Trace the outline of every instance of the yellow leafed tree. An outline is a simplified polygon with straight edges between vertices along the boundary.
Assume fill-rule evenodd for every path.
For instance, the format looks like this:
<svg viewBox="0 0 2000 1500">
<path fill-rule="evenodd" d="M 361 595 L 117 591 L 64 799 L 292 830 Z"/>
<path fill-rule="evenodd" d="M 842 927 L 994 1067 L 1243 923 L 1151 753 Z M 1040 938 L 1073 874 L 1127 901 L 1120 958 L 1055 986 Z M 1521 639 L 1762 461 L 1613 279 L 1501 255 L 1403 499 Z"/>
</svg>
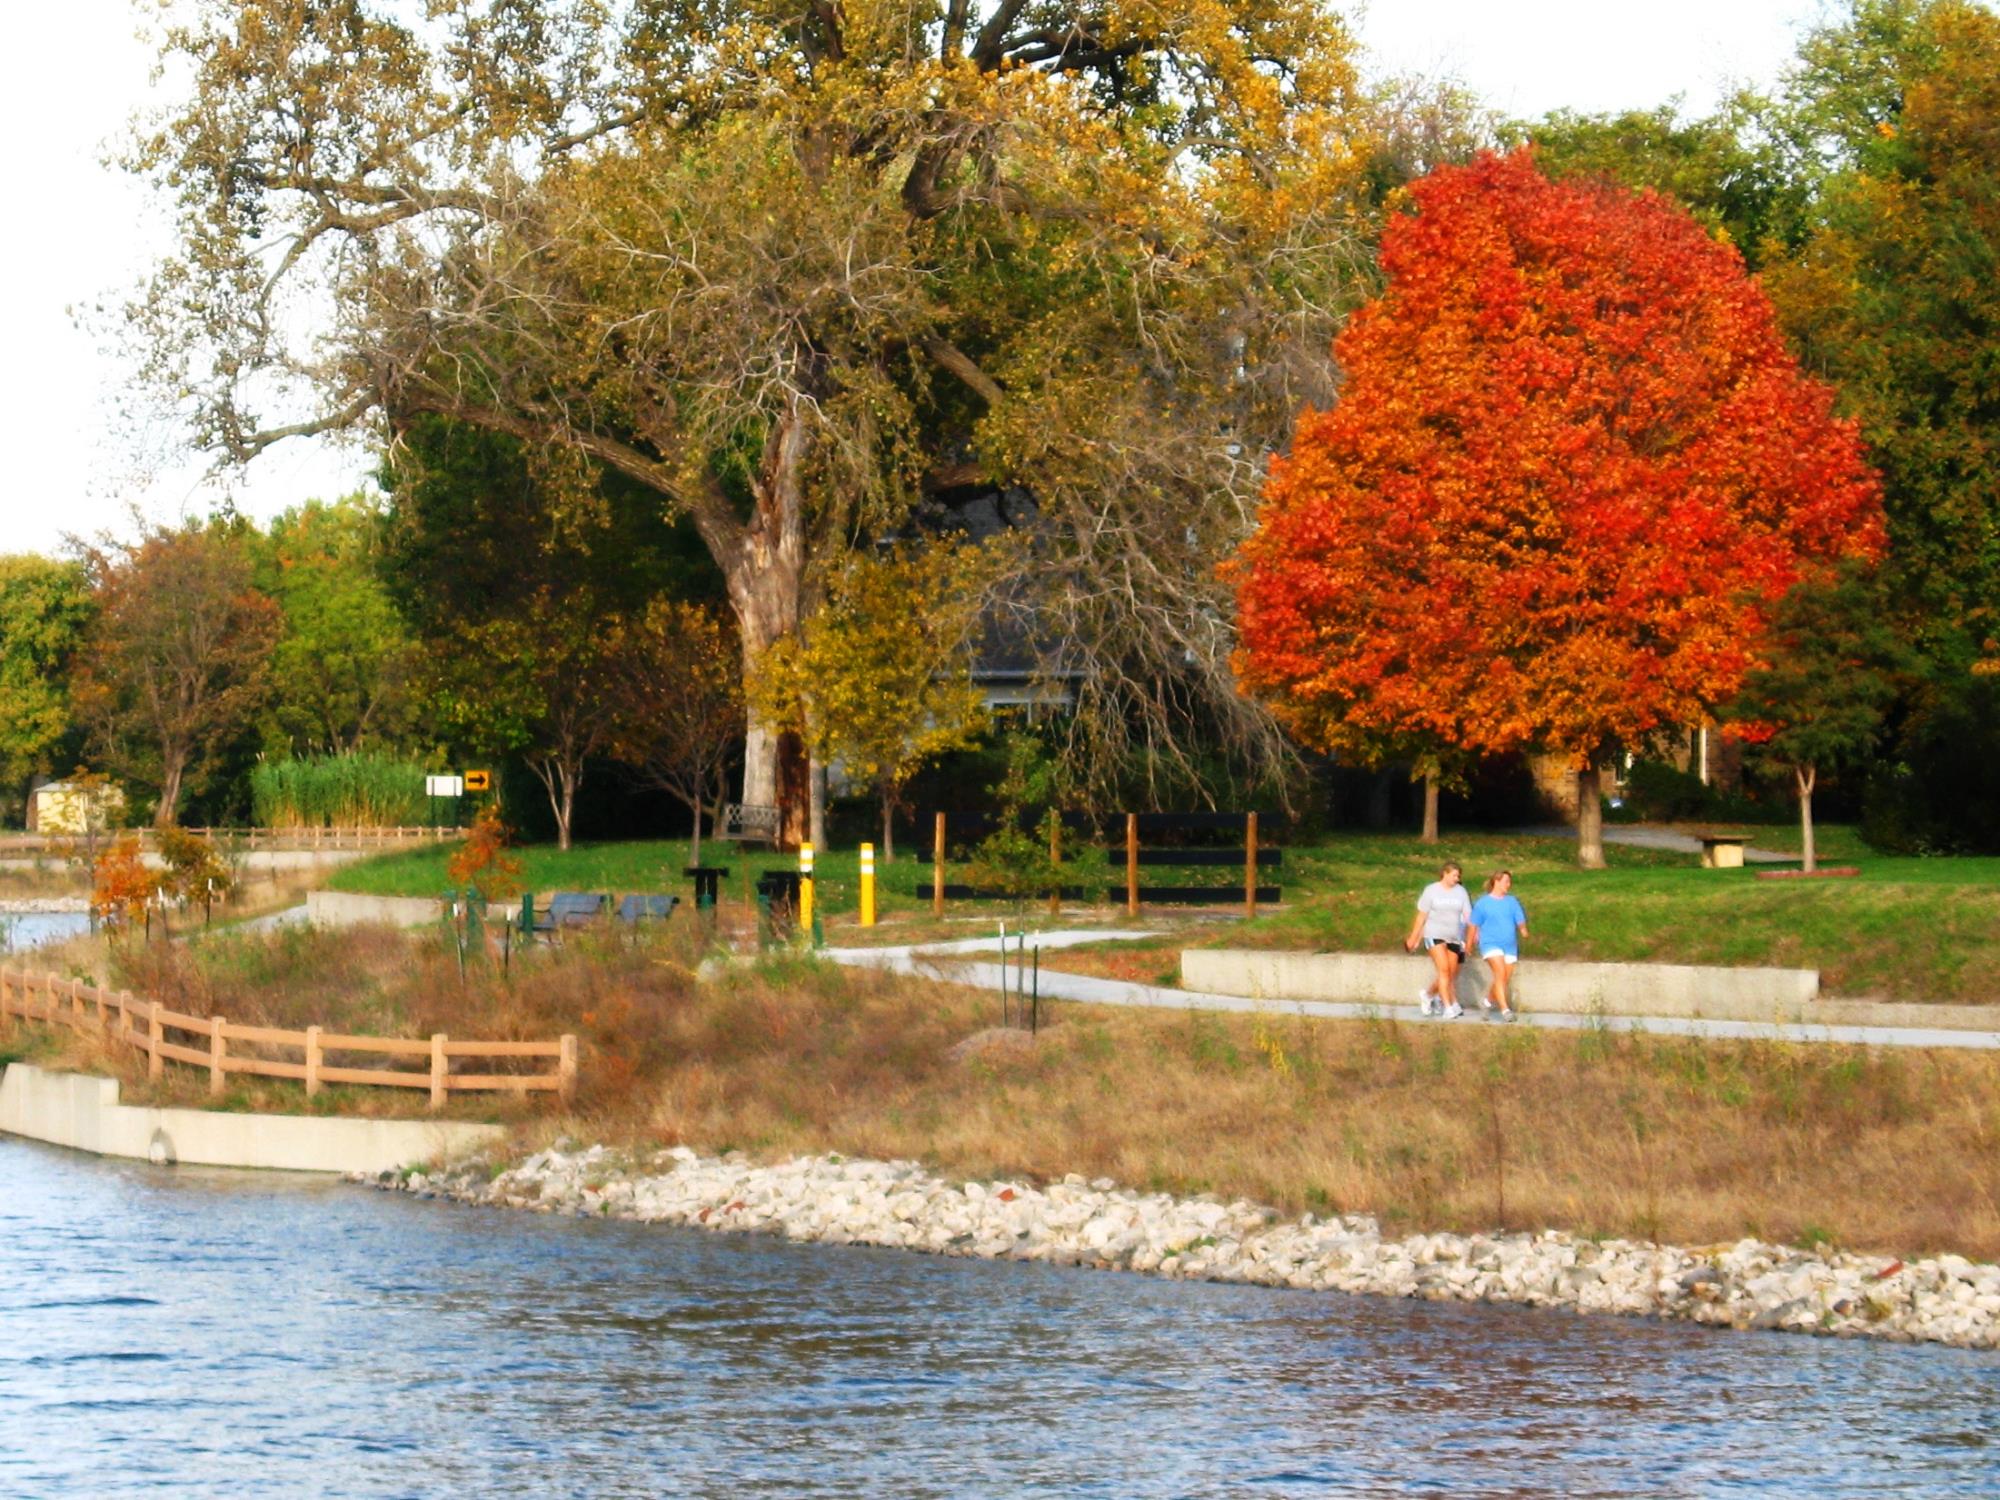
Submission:
<svg viewBox="0 0 2000 1500">
<path fill-rule="evenodd" d="M 751 684 L 751 701 L 774 721 L 796 730 L 819 759 L 872 786 L 881 807 L 883 859 L 893 858 L 893 817 L 908 781 L 925 763 L 948 751 L 969 746 L 986 725 L 982 696 L 972 679 L 985 581 L 996 563 L 993 553 L 940 546 L 905 554 L 851 555 L 827 582 L 822 602 L 798 635 L 781 642 L 761 658 Z"/>
</svg>

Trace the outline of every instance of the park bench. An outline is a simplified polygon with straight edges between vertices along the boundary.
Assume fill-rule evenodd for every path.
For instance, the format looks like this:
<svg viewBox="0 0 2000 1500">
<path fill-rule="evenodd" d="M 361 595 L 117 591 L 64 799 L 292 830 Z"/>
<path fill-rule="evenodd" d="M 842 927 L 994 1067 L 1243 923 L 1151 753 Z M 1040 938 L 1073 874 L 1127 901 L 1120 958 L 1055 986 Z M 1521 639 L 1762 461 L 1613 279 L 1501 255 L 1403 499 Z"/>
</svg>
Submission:
<svg viewBox="0 0 2000 1500">
<path fill-rule="evenodd" d="M 775 845 L 779 841 L 780 811 L 777 807 L 753 804 L 729 803 L 724 806 L 721 822 L 713 835 L 719 839 L 740 842 L 755 842 Z"/>
<path fill-rule="evenodd" d="M 1727 869 L 1743 868 L 1745 861 L 1745 850 L 1751 839 L 1751 834 L 1732 832 L 1703 831 L 1696 834 L 1701 844 L 1701 864 L 1702 868 Z"/>
<path fill-rule="evenodd" d="M 609 906 L 609 897 L 601 893 L 557 892 L 550 897 L 549 918 L 556 928 L 581 926 L 605 914 Z"/>
<path fill-rule="evenodd" d="M 627 894 L 620 901 L 615 914 L 620 922 L 635 926 L 643 920 L 663 919 L 671 915 L 680 900 L 677 895 Z"/>
</svg>

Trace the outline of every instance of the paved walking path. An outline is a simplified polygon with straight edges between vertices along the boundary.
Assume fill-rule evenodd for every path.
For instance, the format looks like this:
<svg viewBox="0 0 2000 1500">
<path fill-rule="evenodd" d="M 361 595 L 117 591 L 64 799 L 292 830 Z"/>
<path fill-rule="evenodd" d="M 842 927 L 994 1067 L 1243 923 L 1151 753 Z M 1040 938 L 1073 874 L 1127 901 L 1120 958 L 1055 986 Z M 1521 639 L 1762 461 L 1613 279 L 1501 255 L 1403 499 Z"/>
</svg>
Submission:
<svg viewBox="0 0 2000 1500">
<path fill-rule="evenodd" d="M 1933 1028 L 1770 1023 L 1641 1016 L 1607 1016 L 1522 1012 L 1520 1024 L 1550 1030 L 1639 1032 L 1658 1035 L 2000 1051 L 2000 1033 Z M 1042 968 L 1039 993 L 1045 998 L 1168 1010 L 1214 1010 L 1352 1020 L 1389 1017 L 1440 1027 L 1488 1025 L 1473 1011 L 1457 1022 L 1418 1018 L 1414 1006 L 1397 1007 L 1329 1001 L 1279 1000 L 1209 993 L 1057 972 Z M 971 954 L 998 954 L 998 937 L 899 947 L 825 949 L 823 956 L 838 963 L 880 968 L 998 991 L 1004 974 L 1010 987 L 1014 981 L 1012 964 L 971 961 Z M 1029 933 L 1029 947 L 1058 948 L 1086 943 L 1154 937 L 1160 934 L 1129 930 Z"/>
</svg>

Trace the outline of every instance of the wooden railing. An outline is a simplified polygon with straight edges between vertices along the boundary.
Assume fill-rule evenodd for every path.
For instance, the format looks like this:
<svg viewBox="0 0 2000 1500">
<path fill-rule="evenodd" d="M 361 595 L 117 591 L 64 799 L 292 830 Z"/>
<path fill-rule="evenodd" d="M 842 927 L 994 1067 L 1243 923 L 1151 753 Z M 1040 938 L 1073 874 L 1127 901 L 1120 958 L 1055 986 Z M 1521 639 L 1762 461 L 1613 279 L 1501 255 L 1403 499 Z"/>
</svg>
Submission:
<svg viewBox="0 0 2000 1500">
<path fill-rule="evenodd" d="M 184 831 L 213 840 L 235 850 L 271 849 L 370 849 L 457 839 L 466 833 L 462 827 L 396 826 L 302 826 L 273 828 L 232 828 L 188 827 Z M 80 834 L 0 834 L 0 854 L 73 853 L 81 842 Z M 155 831 L 151 827 L 100 831 L 97 837 L 100 850 L 126 834 L 136 834 L 144 845 L 151 846 Z"/>
<path fill-rule="evenodd" d="M 231 1072 L 303 1081 L 308 1096 L 317 1095 L 326 1083 L 429 1089 L 431 1109 L 441 1108 L 451 1092 L 556 1092 L 566 1104 L 574 1099 L 577 1071 L 577 1037 L 567 1034 L 554 1041 L 453 1041 L 441 1033 L 425 1039 L 400 1039 L 336 1033 L 315 1025 L 302 1031 L 231 1023 L 221 1016 L 198 1017 L 169 1010 L 156 1001 L 58 976 L 0 968 L 0 1015 L 49 1023 L 127 1043 L 147 1053 L 149 1079 L 158 1080 L 168 1060 L 208 1069 L 210 1094 L 220 1096 Z M 552 1072 L 453 1072 L 454 1060 L 552 1060 Z M 422 1061 L 423 1067 L 358 1067 L 345 1064 L 351 1053 Z M 298 1053 L 298 1060 L 230 1050 L 232 1044 Z M 342 1062 L 328 1062 L 329 1054 L 341 1055 Z"/>
</svg>

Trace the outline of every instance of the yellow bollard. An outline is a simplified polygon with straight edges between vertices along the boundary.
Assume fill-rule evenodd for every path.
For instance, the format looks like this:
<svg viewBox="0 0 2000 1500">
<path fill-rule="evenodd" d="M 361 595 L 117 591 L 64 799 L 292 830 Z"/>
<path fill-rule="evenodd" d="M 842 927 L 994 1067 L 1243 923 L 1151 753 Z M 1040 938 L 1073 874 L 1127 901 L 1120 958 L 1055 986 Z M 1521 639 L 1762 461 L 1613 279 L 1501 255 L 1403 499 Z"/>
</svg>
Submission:
<svg viewBox="0 0 2000 1500">
<path fill-rule="evenodd" d="M 810 939 L 813 917 L 813 847 L 809 842 L 801 844 L 799 854 L 800 892 L 800 903 L 797 915 L 800 931 Z"/>
<path fill-rule="evenodd" d="M 875 926 L 875 886 L 874 853 L 872 843 L 862 843 L 859 848 L 860 892 L 860 926 L 869 927 Z"/>
</svg>

